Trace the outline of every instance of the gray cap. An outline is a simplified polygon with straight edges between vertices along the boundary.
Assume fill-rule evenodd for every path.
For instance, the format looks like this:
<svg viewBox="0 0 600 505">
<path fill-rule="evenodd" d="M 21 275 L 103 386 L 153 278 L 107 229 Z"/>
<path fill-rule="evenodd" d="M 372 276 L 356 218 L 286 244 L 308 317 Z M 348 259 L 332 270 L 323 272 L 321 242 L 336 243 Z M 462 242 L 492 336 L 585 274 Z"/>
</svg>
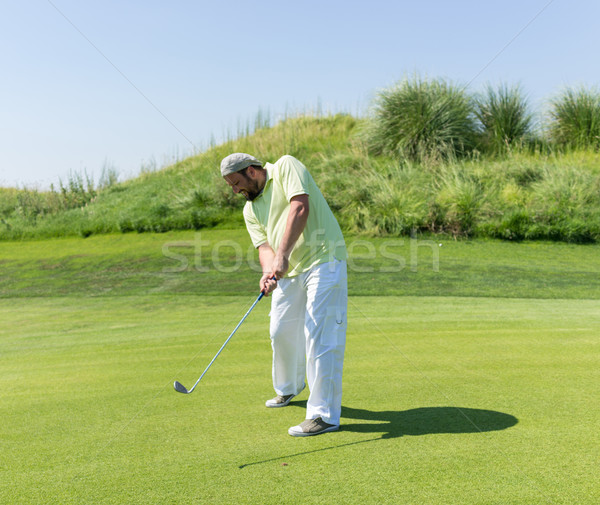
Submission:
<svg viewBox="0 0 600 505">
<path fill-rule="evenodd" d="M 263 166 L 262 162 L 250 155 L 245 153 L 234 153 L 223 159 L 220 166 L 221 173 L 223 177 L 240 171 L 250 166 Z"/>
</svg>

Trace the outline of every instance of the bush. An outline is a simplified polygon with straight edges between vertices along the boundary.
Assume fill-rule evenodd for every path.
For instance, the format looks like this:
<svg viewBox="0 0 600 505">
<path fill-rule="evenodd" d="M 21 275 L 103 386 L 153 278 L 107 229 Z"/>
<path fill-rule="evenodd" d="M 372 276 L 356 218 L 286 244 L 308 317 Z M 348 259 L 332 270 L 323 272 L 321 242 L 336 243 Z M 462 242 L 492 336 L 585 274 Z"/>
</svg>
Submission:
<svg viewBox="0 0 600 505">
<path fill-rule="evenodd" d="M 437 183 L 439 187 L 436 200 L 438 207 L 444 215 L 443 221 L 445 229 L 455 235 L 471 235 L 479 218 L 480 211 L 485 200 L 484 188 L 475 176 L 455 165 L 451 165 L 444 168 L 439 177 Z"/>
<path fill-rule="evenodd" d="M 532 185 L 533 201 L 539 213 L 549 216 L 573 217 L 585 215 L 589 209 L 600 207 L 600 178 L 586 171 L 569 167 L 546 167 L 543 174 L 543 178 Z"/>
<path fill-rule="evenodd" d="M 476 116 L 481 124 L 481 143 L 484 151 L 494 154 L 506 153 L 512 145 L 523 145 L 531 136 L 532 132 L 533 118 L 526 100 L 519 86 L 508 87 L 507 85 L 500 85 L 496 91 L 488 84 L 486 92 L 475 98 L 476 110 Z"/>
<path fill-rule="evenodd" d="M 548 164 L 540 170 L 539 178 L 527 186 L 518 186 L 513 182 L 508 182 L 500 192 L 500 199 L 497 204 L 498 213 L 477 227 L 477 233 L 493 237 L 512 240 L 530 239 L 529 240 L 543 239 L 579 243 L 597 242 L 600 236 L 600 177 L 584 169 L 563 164 Z"/>
<path fill-rule="evenodd" d="M 405 158 L 409 160 L 427 162 L 452 159 L 468 153 L 474 145 L 476 129 L 473 101 L 465 94 L 463 89 L 442 80 L 424 80 L 417 77 L 412 79 L 406 79 L 393 87 L 379 93 L 375 101 L 374 116 L 366 132 L 366 141 L 373 153 L 390 155 L 399 159 Z"/>
<path fill-rule="evenodd" d="M 551 102 L 549 134 L 552 140 L 560 147 L 585 149 L 590 148 L 596 150 L 600 147 L 600 92 L 596 89 L 586 89 L 582 87 L 578 89 L 568 88 Z"/>
<path fill-rule="evenodd" d="M 346 228 L 356 232 L 366 232 L 372 235 L 382 236 L 389 235 L 397 236 L 410 234 L 412 230 L 426 227 L 429 209 L 428 205 L 430 192 L 430 177 L 410 164 L 401 167 L 395 164 L 388 164 L 386 167 L 364 173 L 354 180 L 355 184 L 348 186 L 342 198 L 346 203 L 339 211 L 341 223 Z"/>
<path fill-rule="evenodd" d="M 478 230 L 481 234 L 496 238 L 507 240 L 520 241 L 528 238 L 532 238 L 530 235 L 533 222 L 529 213 L 525 210 L 514 210 L 507 213 L 496 222 L 492 221 L 481 225 Z"/>
</svg>

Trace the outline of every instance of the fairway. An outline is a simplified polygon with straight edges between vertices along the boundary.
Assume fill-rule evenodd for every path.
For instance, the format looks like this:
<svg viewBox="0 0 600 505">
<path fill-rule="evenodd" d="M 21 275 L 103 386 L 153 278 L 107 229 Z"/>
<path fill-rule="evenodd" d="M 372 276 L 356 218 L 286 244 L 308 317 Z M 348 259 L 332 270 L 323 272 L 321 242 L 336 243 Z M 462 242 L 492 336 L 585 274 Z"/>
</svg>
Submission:
<svg viewBox="0 0 600 505">
<path fill-rule="evenodd" d="M 598 247 L 547 244 L 535 246 L 535 257 L 546 259 L 542 264 L 525 261 L 533 245 L 484 242 L 444 244 L 438 279 L 431 268 L 396 273 L 354 273 L 354 284 L 371 279 L 387 287 L 379 296 L 351 295 L 341 431 L 304 440 L 287 436 L 287 429 L 303 419 L 306 390 L 285 409 L 266 409 L 263 401 L 272 396 L 268 328 L 269 300 L 261 300 L 191 396 L 175 393 L 173 380 L 192 385 L 256 297 L 254 273 L 217 272 L 204 289 L 211 290 L 229 278 L 238 283 L 239 295 L 195 294 L 204 276 L 190 268 L 182 282 L 156 285 L 165 265 L 159 262 L 161 236 L 126 235 L 91 242 L 69 239 L 97 267 L 94 275 L 68 255 L 71 242 L 1 243 L 4 263 L 13 274 L 2 279 L 0 343 L 0 440 L 1 446 L 0 503 L 13 504 L 321 504 L 597 504 L 600 498 L 596 475 L 600 453 L 597 430 L 600 414 L 598 402 L 600 311 L 597 281 L 582 272 L 598 272 Z M 533 286 L 542 269 L 549 296 L 513 297 L 511 290 Z M 489 285 L 490 264 L 509 270 L 519 282 Z M 102 272 L 86 243 L 104 252 L 104 269 L 114 282 L 114 292 L 104 291 Z M 466 295 L 429 296 L 432 281 Z M 490 251 L 512 246 L 513 256 L 469 255 L 474 249 Z M 392 294 L 402 283 L 401 274 L 420 296 Z M 111 244 L 121 266 L 129 265 L 136 278 L 125 276 L 108 253 Z M 148 242 L 154 236 L 159 248 L 154 261 Z M 70 278 L 77 296 L 64 296 Z M 44 267 L 62 263 L 53 276 Z M 570 286 L 560 298 L 560 285 Z M 95 275 L 103 290 L 96 291 Z"/>
</svg>

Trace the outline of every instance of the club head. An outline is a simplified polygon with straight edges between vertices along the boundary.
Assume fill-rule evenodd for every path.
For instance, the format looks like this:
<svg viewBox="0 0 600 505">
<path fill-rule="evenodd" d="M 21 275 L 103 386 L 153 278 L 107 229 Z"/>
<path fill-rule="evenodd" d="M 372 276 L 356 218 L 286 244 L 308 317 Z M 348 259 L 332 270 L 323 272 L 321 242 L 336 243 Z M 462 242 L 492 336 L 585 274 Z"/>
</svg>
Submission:
<svg viewBox="0 0 600 505">
<path fill-rule="evenodd" d="M 174 388 L 177 392 L 185 394 L 189 394 L 189 392 L 180 382 L 176 381 L 174 383 Z"/>
</svg>

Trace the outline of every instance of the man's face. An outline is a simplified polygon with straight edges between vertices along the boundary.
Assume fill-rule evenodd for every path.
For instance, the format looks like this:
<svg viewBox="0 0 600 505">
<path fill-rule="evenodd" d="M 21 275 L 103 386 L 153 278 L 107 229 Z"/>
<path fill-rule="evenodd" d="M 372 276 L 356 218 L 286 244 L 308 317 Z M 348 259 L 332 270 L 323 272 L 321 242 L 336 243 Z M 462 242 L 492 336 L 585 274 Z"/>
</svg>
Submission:
<svg viewBox="0 0 600 505">
<path fill-rule="evenodd" d="M 252 201 L 261 193 L 262 189 L 260 184 L 260 180 L 257 176 L 257 171 L 252 168 L 254 167 L 249 167 L 244 173 L 238 172 L 228 175 L 224 177 L 227 183 L 231 186 L 234 193 L 237 194 L 241 193 L 248 201 Z"/>
</svg>

